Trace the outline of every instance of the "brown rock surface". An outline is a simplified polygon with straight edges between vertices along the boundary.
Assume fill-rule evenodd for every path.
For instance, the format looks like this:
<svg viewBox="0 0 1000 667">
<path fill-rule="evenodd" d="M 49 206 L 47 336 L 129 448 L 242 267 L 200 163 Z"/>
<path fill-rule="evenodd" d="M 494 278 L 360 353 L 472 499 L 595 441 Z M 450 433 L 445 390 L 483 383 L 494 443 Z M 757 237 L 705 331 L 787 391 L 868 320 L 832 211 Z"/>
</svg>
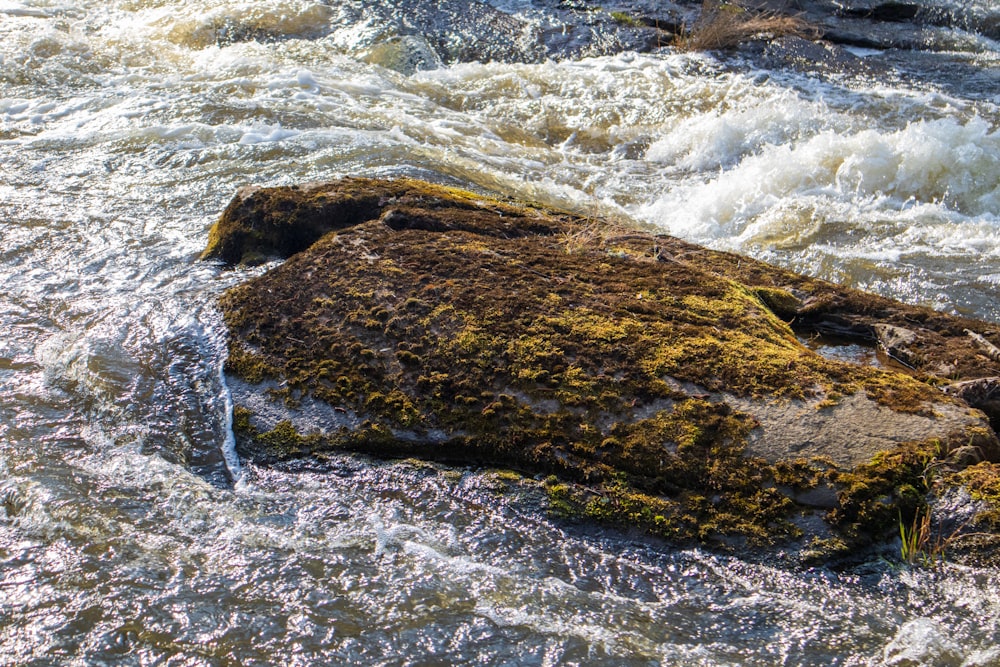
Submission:
<svg viewBox="0 0 1000 667">
<path fill-rule="evenodd" d="M 676 240 L 421 182 L 345 179 L 337 182 L 240 192 L 213 230 L 205 256 L 232 265 L 278 255 L 288 261 L 228 291 L 220 303 L 231 333 L 228 372 L 232 379 L 239 451 L 261 461 L 353 451 L 509 467 L 550 478 L 545 487 L 554 510 L 643 529 L 674 541 L 729 545 L 795 544 L 818 555 L 893 535 L 900 516 L 920 513 L 961 467 L 1000 455 L 1000 448 L 984 414 L 939 388 L 949 382 L 933 374 L 946 367 L 952 381 L 1000 375 L 1000 362 L 984 354 L 967 332 L 998 340 L 992 326 L 905 305 Z M 823 358 L 800 341 L 802 335 L 837 334 L 874 344 L 886 326 L 906 329 L 913 368 L 874 367 Z"/>
</svg>

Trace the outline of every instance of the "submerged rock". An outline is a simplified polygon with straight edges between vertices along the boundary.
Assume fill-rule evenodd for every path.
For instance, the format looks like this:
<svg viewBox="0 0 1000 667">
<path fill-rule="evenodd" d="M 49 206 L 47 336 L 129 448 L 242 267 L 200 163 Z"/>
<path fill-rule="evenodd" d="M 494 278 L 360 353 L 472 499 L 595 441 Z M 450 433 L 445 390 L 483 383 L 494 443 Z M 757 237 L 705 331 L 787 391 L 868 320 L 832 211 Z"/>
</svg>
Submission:
<svg viewBox="0 0 1000 667">
<path fill-rule="evenodd" d="M 561 59 L 615 54 L 627 51 L 650 51 L 665 42 L 658 25 L 672 25 L 670 18 L 677 15 L 678 9 L 673 2 L 661 2 L 655 8 L 642 6 L 642 13 L 618 11 L 585 1 L 540 0 L 514 5 L 504 2 L 483 2 L 476 0 L 399 0 L 391 3 L 345 3 L 339 6 L 331 22 L 335 42 L 366 61 L 409 74 L 415 71 L 460 62 L 543 62 L 548 59 Z"/>
<path fill-rule="evenodd" d="M 640 529 L 678 543 L 796 547 L 805 556 L 824 557 L 897 534 L 900 516 L 913 517 L 947 489 L 965 483 L 976 500 L 988 499 L 1000 447 L 985 415 L 940 387 L 939 368 L 948 367 L 949 381 L 1000 375 L 1000 362 L 985 355 L 968 333 L 999 339 L 990 326 L 902 304 L 663 236 L 412 180 L 345 179 L 329 183 L 241 191 L 213 229 L 204 257 L 233 265 L 280 257 L 287 261 L 229 290 L 220 301 L 230 334 L 227 370 L 236 406 L 234 422 L 239 453 L 264 463 L 347 451 L 506 467 L 543 478 L 553 511 Z M 877 368 L 824 358 L 801 343 L 797 335 L 834 333 L 874 344 L 886 327 L 903 329 L 913 368 Z"/>
</svg>

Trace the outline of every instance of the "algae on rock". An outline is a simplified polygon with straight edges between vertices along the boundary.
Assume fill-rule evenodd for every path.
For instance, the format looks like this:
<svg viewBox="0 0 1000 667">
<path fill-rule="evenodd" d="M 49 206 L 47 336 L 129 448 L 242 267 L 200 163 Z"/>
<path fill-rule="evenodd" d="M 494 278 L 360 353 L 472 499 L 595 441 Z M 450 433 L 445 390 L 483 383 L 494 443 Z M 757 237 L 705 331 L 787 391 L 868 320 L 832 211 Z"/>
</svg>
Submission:
<svg viewBox="0 0 1000 667">
<path fill-rule="evenodd" d="M 869 337 L 876 323 L 921 327 L 921 337 L 938 345 L 922 358 L 930 366 L 949 355 L 955 377 L 1000 375 L 998 363 L 978 360 L 960 332 L 983 325 L 867 295 L 666 237 L 610 228 L 606 234 L 576 216 L 411 180 L 347 179 L 298 187 L 241 191 L 213 230 L 205 256 L 233 265 L 273 256 L 288 257 L 284 263 L 227 291 L 220 304 L 230 331 L 228 369 L 239 410 L 235 428 L 240 453 L 265 461 L 344 450 L 509 467 L 556 480 L 545 485 L 555 509 L 636 528 L 682 543 L 770 545 L 802 539 L 841 545 L 883 538 L 898 511 L 912 512 L 935 489 L 920 483 L 919 462 L 946 461 L 954 450 L 971 447 L 980 459 L 996 460 L 1000 449 L 984 415 L 937 387 L 943 381 L 928 372 L 875 368 L 827 359 L 801 344 L 790 324 Z"/>
</svg>

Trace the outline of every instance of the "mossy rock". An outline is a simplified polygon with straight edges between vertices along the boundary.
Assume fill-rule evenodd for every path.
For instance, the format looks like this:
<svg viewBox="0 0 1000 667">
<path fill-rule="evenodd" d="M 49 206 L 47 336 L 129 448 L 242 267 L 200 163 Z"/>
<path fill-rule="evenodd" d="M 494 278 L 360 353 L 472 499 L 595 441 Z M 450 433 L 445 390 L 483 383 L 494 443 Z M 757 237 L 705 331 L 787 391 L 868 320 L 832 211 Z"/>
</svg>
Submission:
<svg viewBox="0 0 1000 667">
<path fill-rule="evenodd" d="M 996 459 L 1000 449 L 984 415 L 938 387 L 943 380 L 919 369 L 904 371 L 831 361 L 806 347 L 788 323 L 866 337 L 878 322 L 921 326 L 922 336 L 952 356 L 955 379 L 1000 373 L 965 340 L 968 327 L 990 336 L 984 325 L 885 300 L 665 237 L 604 225 L 563 213 L 411 180 L 345 179 L 325 184 L 241 191 L 212 231 L 205 256 L 233 265 L 249 258 L 287 256 L 285 263 L 226 292 L 220 303 L 230 333 L 227 369 L 238 410 L 234 421 L 239 453 L 264 462 L 346 451 L 505 467 L 554 478 L 546 487 L 554 510 L 644 530 L 677 543 L 700 543 L 724 547 L 869 543 L 892 533 L 898 512 L 913 513 L 930 491 L 924 468 L 969 445 L 984 459 Z"/>
</svg>

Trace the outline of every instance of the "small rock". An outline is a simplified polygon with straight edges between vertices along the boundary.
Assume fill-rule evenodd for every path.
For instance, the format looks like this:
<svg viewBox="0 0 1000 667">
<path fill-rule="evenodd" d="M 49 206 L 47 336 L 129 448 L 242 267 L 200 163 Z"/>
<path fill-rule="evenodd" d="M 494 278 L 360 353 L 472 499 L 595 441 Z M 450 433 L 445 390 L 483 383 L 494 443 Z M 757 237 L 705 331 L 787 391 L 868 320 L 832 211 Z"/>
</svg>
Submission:
<svg viewBox="0 0 1000 667">
<path fill-rule="evenodd" d="M 959 397 L 971 406 L 983 411 L 987 415 L 994 430 L 1000 429 L 1000 377 L 988 377 L 954 383 L 945 388 L 946 393 Z"/>
<path fill-rule="evenodd" d="M 888 357 L 911 368 L 915 368 L 921 366 L 920 355 L 912 348 L 918 340 L 917 333 L 909 329 L 880 322 L 873 327 L 879 347 Z"/>
</svg>

